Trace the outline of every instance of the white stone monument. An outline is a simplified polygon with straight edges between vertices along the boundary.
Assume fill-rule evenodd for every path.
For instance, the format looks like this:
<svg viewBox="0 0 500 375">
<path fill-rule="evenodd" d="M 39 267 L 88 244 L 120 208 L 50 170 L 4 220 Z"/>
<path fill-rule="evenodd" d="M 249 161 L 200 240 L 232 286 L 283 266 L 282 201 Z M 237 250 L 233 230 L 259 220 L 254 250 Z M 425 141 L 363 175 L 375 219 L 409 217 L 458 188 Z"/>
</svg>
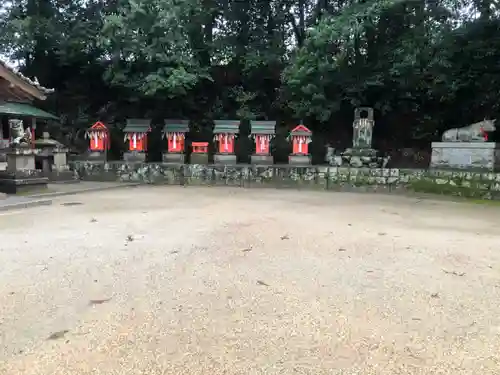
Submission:
<svg viewBox="0 0 500 375">
<path fill-rule="evenodd" d="M 495 120 L 483 120 L 483 121 L 466 126 L 467 127 L 450 129 L 443 133 L 442 142 L 432 142 L 431 168 L 448 169 L 477 170 L 496 171 L 500 170 L 500 145 L 495 142 L 488 142 L 488 133 L 495 130 Z"/>
</svg>

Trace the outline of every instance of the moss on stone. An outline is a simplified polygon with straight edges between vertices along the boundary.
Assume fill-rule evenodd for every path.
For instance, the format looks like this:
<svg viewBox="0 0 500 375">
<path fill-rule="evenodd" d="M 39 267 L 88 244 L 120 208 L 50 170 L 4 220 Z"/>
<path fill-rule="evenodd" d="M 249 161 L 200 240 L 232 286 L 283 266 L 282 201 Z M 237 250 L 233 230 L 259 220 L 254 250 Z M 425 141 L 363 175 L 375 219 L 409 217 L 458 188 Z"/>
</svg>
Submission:
<svg viewBox="0 0 500 375">
<path fill-rule="evenodd" d="M 437 194 L 455 196 L 469 198 L 483 198 L 489 196 L 489 191 L 484 189 L 477 188 L 477 185 L 471 184 L 471 187 L 466 187 L 456 181 L 451 180 L 449 181 L 455 183 L 437 183 L 436 180 L 429 178 L 422 178 L 418 180 L 410 181 L 408 185 L 409 189 L 416 192 Z"/>
</svg>

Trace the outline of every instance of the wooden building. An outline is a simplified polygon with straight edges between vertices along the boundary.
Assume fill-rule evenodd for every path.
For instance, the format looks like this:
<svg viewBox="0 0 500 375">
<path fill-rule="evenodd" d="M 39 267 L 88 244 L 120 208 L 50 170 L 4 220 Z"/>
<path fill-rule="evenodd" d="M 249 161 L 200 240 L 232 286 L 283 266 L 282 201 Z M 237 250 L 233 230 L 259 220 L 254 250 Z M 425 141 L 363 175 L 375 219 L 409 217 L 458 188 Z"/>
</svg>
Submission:
<svg viewBox="0 0 500 375">
<path fill-rule="evenodd" d="M 45 88 L 38 83 L 36 79 L 32 80 L 19 73 L 0 60 L 0 117 L 1 121 L 0 132 L 0 151 L 8 146 L 10 141 L 9 126 L 8 120 L 13 118 L 22 119 L 26 128 L 30 127 L 33 133 L 34 138 L 37 120 L 58 120 L 57 117 L 34 106 L 33 103 L 36 100 L 45 100 L 54 90 Z"/>
</svg>

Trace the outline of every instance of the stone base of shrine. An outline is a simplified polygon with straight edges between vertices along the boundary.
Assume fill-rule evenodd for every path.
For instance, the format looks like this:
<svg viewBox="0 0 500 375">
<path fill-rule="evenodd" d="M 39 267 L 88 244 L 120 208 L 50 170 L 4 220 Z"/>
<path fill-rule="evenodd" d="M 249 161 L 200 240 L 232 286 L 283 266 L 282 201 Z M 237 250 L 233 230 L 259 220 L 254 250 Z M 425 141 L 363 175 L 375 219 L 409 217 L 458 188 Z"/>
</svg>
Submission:
<svg viewBox="0 0 500 375">
<path fill-rule="evenodd" d="M 163 162 L 168 163 L 177 163 L 184 164 L 185 162 L 185 154 L 181 153 L 163 153 L 163 159 L 162 157 Z"/>
<path fill-rule="evenodd" d="M 274 164 L 274 157 L 271 155 L 251 155 L 251 164 L 264 165 L 270 165 Z"/>
<path fill-rule="evenodd" d="M 86 160 L 93 161 L 100 161 L 104 162 L 106 159 L 106 153 L 104 152 L 89 151 L 84 155 L 84 159 Z"/>
<path fill-rule="evenodd" d="M 5 171 L 0 171 L 0 192 L 8 194 L 21 194 L 41 192 L 47 189 L 48 178 L 44 177 L 41 177 L 40 172 L 35 170 L 29 171 L 19 171 L 15 172 Z"/>
<path fill-rule="evenodd" d="M 142 152 L 132 151 L 128 151 L 130 152 L 125 152 L 123 155 L 123 160 L 127 162 L 137 162 L 142 163 L 146 162 L 146 153 Z"/>
<path fill-rule="evenodd" d="M 289 164 L 294 165 L 310 165 L 311 163 L 311 155 L 297 155 L 291 154 L 293 155 L 289 155 Z"/>
<path fill-rule="evenodd" d="M 214 164 L 236 164 L 237 162 L 237 160 L 236 155 L 232 154 L 215 154 L 214 157 Z"/>
<path fill-rule="evenodd" d="M 208 164 L 209 162 L 209 157 L 208 153 L 192 153 L 190 156 L 190 164 Z"/>
</svg>

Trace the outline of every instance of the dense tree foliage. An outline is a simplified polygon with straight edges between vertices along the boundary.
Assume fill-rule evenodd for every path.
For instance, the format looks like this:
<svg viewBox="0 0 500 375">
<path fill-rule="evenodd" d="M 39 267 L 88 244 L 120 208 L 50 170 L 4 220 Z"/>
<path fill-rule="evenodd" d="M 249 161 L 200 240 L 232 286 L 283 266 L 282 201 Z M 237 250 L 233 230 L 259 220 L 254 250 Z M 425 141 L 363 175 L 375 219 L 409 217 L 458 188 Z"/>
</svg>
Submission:
<svg viewBox="0 0 500 375">
<path fill-rule="evenodd" d="M 416 139 L 430 140 L 447 127 L 462 125 L 500 114 L 500 21 L 498 3 L 492 0 L 118 0 L 10 0 L 0 14 L 0 53 L 18 63 L 25 74 L 38 77 L 41 83 L 58 90 L 48 103 L 50 109 L 64 116 L 63 128 L 74 133 L 99 118 L 113 124 L 131 116 L 150 117 L 154 119 L 181 117 L 193 119 L 203 125 L 202 120 L 220 118 L 275 119 L 288 123 L 304 118 L 313 129 L 339 139 L 348 138 L 354 107 L 361 105 L 373 106 L 376 110 L 376 138 L 401 144 Z"/>
</svg>

